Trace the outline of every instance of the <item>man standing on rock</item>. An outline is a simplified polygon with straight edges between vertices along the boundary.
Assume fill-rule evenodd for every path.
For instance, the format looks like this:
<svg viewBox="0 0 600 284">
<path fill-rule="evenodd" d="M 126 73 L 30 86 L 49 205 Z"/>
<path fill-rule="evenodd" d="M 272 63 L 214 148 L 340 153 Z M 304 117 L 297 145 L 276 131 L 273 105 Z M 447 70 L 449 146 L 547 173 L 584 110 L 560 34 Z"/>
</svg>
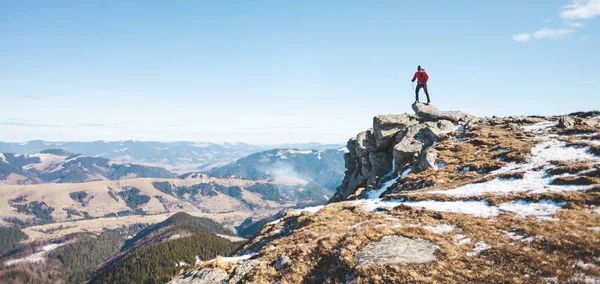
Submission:
<svg viewBox="0 0 600 284">
<path fill-rule="evenodd" d="M 423 70 L 419 64 L 418 69 L 418 70 L 414 75 L 412 81 L 413 83 L 416 79 L 418 83 L 415 91 L 416 99 L 415 103 L 419 102 L 419 92 L 422 87 L 427 97 L 427 103 L 425 104 L 429 105 L 430 101 L 430 99 L 427 87 L 427 82 L 429 78 L 428 74 L 426 73 L 424 69 Z"/>
</svg>

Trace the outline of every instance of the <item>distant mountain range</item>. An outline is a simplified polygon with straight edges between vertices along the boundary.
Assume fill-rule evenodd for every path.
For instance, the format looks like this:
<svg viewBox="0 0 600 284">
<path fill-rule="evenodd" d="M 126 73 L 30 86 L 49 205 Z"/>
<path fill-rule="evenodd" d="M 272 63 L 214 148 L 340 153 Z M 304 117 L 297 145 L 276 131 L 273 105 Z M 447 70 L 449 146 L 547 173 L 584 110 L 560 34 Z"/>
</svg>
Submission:
<svg viewBox="0 0 600 284">
<path fill-rule="evenodd" d="M 105 158 L 84 156 L 79 154 L 73 154 L 60 149 L 50 149 L 34 154 L 24 154 L 0 153 L 0 185 L 51 183 L 81 183 L 90 181 L 109 180 L 118 180 L 126 178 L 146 177 L 161 178 L 169 178 L 177 176 L 173 173 L 160 167 L 154 167 L 114 161 Z"/>
<path fill-rule="evenodd" d="M 227 143 L 219 144 L 207 142 L 151 142 L 130 140 L 122 141 L 67 142 L 51 142 L 39 140 L 29 141 L 30 142 L 15 143 L 0 142 L 0 152 L 7 153 L 32 154 L 41 152 L 50 149 L 61 149 L 68 152 L 81 154 L 92 157 L 99 157 L 126 162 L 133 162 L 146 165 L 163 167 L 178 174 L 199 170 L 206 170 L 217 165 L 224 165 L 251 154 L 274 148 L 293 148 L 302 150 L 311 149 L 323 149 L 342 148 L 342 144 L 331 144 L 327 145 L 316 143 L 276 145 L 278 146 L 253 145 L 242 143 L 233 144 Z"/>
<path fill-rule="evenodd" d="M 213 168 L 203 172 L 211 176 L 220 177 L 235 177 L 252 180 L 269 179 L 274 179 L 282 182 L 299 179 L 314 183 L 333 191 L 341 184 L 345 172 L 343 156 L 346 150 L 342 149 L 316 150 L 283 149 L 275 149 L 256 153 L 240 159 L 235 162 L 222 166 Z"/>
</svg>

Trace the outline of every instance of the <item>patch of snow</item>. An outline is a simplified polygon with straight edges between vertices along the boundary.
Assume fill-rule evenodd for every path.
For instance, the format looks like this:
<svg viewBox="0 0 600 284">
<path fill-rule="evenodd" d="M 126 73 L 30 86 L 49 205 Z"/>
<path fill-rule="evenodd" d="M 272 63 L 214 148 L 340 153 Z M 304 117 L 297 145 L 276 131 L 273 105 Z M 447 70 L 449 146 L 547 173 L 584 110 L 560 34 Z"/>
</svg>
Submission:
<svg viewBox="0 0 600 284">
<path fill-rule="evenodd" d="M 45 262 L 45 258 L 44 256 L 51 251 L 56 249 L 57 248 L 66 244 L 68 243 L 63 243 L 59 244 L 49 244 L 42 247 L 41 250 L 35 253 L 24 258 L 17 259 L 6 261 L 4 265 L 9 266 L 22 263 L 38 263 Z"/>
<path fill-rule="evenodd" d="M 348 153 L 349 153 L 349 150 L 345 147 L 343 147 L 336 150 L 343 152 Z"/>
<path fill-rule="evenodd" d="M 439 194 L 457 197 L 466 197 L 479 196 L 488 193 L 504 195 L 507 194 L 523 192 L 537 193 L 552 192 L 563 192 L 583 190 L 589 187 L 584 185 L 550 185 L 551 177 L 545 176 L 545 171 L 527 171 L 522 179 L 502 179 L 498 178 L 482 183 L 472 183 L 457 188 L 446 190 L 437 190 L 426 192 L 432 194 Z"/>
<path fill-rule="evenodd" d="M 323 196 L 325 200 L 329 200 L 329 197 L 327 195 L 323 195 Z"/>
<path fill-rule="evenodd" d="M 541 200 L 538 202 L 530 202 L 522 200 L 518 200 L 508 203 L 503 203 L 498 205 L 499 209 L 502 211 L 512 212 L 513 213 L 520 217 L 524 217 L 532 215 L 535 216 L 549 216 L 554 214 L 560 210 L 565 204 L 565 202 L 558 203 L 551 200 Z"/>
<path fill-rule="evenodd" d="M 384 201 L 381 199 L 363 199 L 359 200 L 356 200 L 352 202 L 353 205 L 357 205 L 362 206 L 364 210 L 369 211 L 374 211 L 380 208 L 388 209 L 392 209 L 397 206 L 401 205 L 403 203 L 400 201 Z"/>
<path fill-rule="evenodd" d="M 310 150 L 299 150 L 289 149 L 291 150 L 286 150 L 286 152 L 292 155 L 301 154 L 308 155 L 306 154 L 310 154 L 314 151 Z"/>
<path fill-rule="evenodd" d="M 321 156 L 321 151 L 318 151 L 314 154 L 316 154 L 318 159 L 321 160 L 322 159 Z"/>
<path fill-rule="evenodd" d="M 427 200 L 429 201 L 408 201 L 403 203 L 403 204 L 414 207 L 422 207 L 426 209 L 441 212 L 448 212 L 468 214 L 475 216 L 481 217 L 485 218 L 493 216 L 497 216 L 499 212 L 498 208 L 493 206 L 489 206 L 487 202 L 483 201 L 447 201 L 449 202 Z"/>
<path fill-rule="evenodd" d="M 114 150 L 118 152 L 123 152 L 128 150 L 129 149 L 127 146 L 126 148 L 118 149 L 120 150 Z"/>
<path fill-rule="evenodd" d="M 374 228 L 378 228 L 385 227 L 388 225 L 386 224 L 377 224 L 379 225 L 375 225 Z"/>
<path fill-rule="evenodd" d="M 210 144 L 206 143 L 196 143 L 189 146 L 199 148 L 205 148 L 210 146 Z"/>
<path fill-rule="evenodd" d="M 234 257 L 224 257 L 220 258 L 220 261 L 234 263 L 247 260 L 251 258 L 253 256 L 257 254 L 255 253 L 249 253 L 240 256 Z"/>
<path fill-rule="evenodd" d="M 406 176 L 411 173 L 412 170 L 413 169 L 409 168 L 408 169 L 404 171 L 401 175 L 402 176 Z"/>
<path fill-rule="evenodd" d="M 480 241 L 476 243 L 475 247 L 472 252 L 466 253 L 468 254 L 466 255 L 471 257 L 479 255 L 480 253 L 484 251 L 492 248 L 492 246 L 482 241 Z"/>
<path fill-rule="evenodd" d="M 403 226 L 400 224 L 396 224 L 391 227 L 393 228 L 399 228 Z"/>
<path fill-rule="evenodd" d="M 585 270 L 593 269 L 597 269 L 598 267 L 599 266 L 592 263 L 586 263 L 580 260 L 576 265 L 576 266 Z"/>
<path fill-rule="evenodd" d="M 464 167 L 457 172 L 459 174 L 463 174 L 469 171 L 470 171 L 470 167 Z"/>
<path fill-rule="evenodd" d="M 197 257 L 196 255 L 195 260 L 195 265 L 199 265 L 203 263 L 203 262 L 198 255 Z"/>
<path fill-rule="evenodd" d="M 183 261 L 180 261 L 174 265 L 177 267 L 189 266 L 189 264 L 187 264 L 187 263 Z"/>
<path fill-rule="evenodd" d="M 307 208 L 297 209 L 293 210 L 292 213 L 298 215 L 305 211 L 312 215 L 316 214 L 317 212 L 323 208 L 324 208 L 325 205 L 318 205 L 320 206 L 305 207 Z"/>
<path fill-rule="evenodd" d="M 374 190 L 369 191 L 367 194 L 367 198 L 370 199 L 374 199 L 379 198 L 381 194 L 382 194 L 390 188 L 400 177 L 396 177 L 398 178 L 392 179 L 381 185 L 380 189 Z"/>
<path fill-rule="evenodd" d="M 466 236 L 462 234 L 459 234 L 455 235 L 453 239 L 454 239 L 454 244 L 461 246 L 467 244 L 471 242 L 471 238 L 466 238 Z"/>
<path fill-rule="evenodd" d="M 590 227 L 587 229 L 594 231 L 600 232 L 600 227 Z"/>
<path fill-rule="evenodd" d="M 466 236 L 462 234 L 456 234 L 454 237 L 455 240 L 460 240 L 465 238 Z"/>
<path fill-rule="evenodd" d="M 537 132 L 548 129 L 556 125 L 556 122 L 549 121 L 546 121 L 537 123 L 531 125 L 523 126 L 520 128 L 525 132 Z"/>
<path fill-rule="evenodd" d="M 360 223 L 357 223 L 349 227 L 349 229 L 352 229 L 353 230 L 359 227 L 362 223 L 363 222 L 358 222 Z"/>
<path fill-rule="evenodd" d="M 277 219 L 277 220 L 272 221 L 267 224 L 271 225 L 275 225 L 280 223 L 281 221 L 281 219 Z"/>
<path fill-rule="evenodd" d="M 4 154 L 0 153 L 0 162 L 7 162 L 5 158 Z"/>
<path fill-rule="evenodd" d="M 504 232 L 504 235 L 512 240 L 520 240 L 524 238 L 524 236 L 520 235 L 515 232 Z"/>
<path fill-rule="evenodd" d="M 534 171 L 535 168 L 546 165 L 551 161 L 590 161 L 600 162 L 599 158 L 587 152 L 589 147 L 578 148 L 572 147 L 567 147 L 565 142 L 552 139 L 539 143 L 532 148 L 532 154 L 527 164 L 510 163 L 504 167 L 490 173 L 493 174 L 525 172 L 523 179 L 495 179 L 485 182 L 468 184 L 454 189 L 430 191 L 429 193 L 446 195 L 460 197 L 479 196 L 487 193 L 502 194 L 507 194 L 521 192 L 541 193 L 548 192 L 561 192 L 581 190 L 590 187 L 579 185 L 550 185 L 551 177 L 546 175 L 544 171 Z M 464 168 L 459 173 L 464 172 Z"/>
<path fill-rule="evenodd" d="M 439 170 L 444 168 L 448 165 L 447 164 L 441 161 L 436 161 L 434 165 L 436 170 Z"/>
<path fill-rule="evenodd" d="M 423 228 L 428 230 L 434 233 L 439 234 L 445 234 L 451 232 L 455 227 L 451 225 L 445 224 L 439 224 L 435 226 L 423 226 Z"/>
</svg>

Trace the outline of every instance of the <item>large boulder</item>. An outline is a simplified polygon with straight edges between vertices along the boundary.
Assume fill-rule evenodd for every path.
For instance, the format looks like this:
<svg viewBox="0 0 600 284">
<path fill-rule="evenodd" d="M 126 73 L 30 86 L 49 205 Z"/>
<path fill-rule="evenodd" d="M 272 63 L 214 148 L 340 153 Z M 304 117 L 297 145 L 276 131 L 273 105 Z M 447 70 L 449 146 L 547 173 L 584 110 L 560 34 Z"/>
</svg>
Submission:
<svg viewBox="0 0 600 284">
<path fill-rule="evenodd" d="M 559 121 L 557 127 L 562 128 L 569 128 L 573 127 L 575 123 L 574 119 L 568 116 L 563 116 L 559 118 Z"/>
<path fill-rule="evenodd" d="M 427 121 L 438 121 L 443 119 L 448 120 L 454 123 L 458 123 L 460 122 L 465 123 L 474 117 L 473 116 L 459 111 L 441 111 L 433 106 L 420 103 L 413 103 L 412 107 L 416 114 L 422 122 Z"/>
<path fill-rule="evenodd" d="M 374 134 L 372 129 L 369 129 L 369 130 L 361 132 L 357 135 L 356 139 L 355 152 L 357 156 L 368 156 L 368 153 L 376 150 Z"/>
<path fill-rule="evenodd" d="M 357 141 L 356 137 L 353 137 L 349 139 L 346 146 L 348 150 L 348 154 L 353 157 L 357 157 L 356 149 L 357 147 Z"/>
<path fill-rule="evenodd" d="M 373 129 L 375 136 L 375 144 L 378 149 L 385 149 L 390 148 L 392 144 L 397 133 L 405 129 L 410 126 L 418 123 L 418 120 L 414 116 L 406 114 L 399 115 L 379 115 L 373 118 Z"/>
<path fill-rule="evenodd" d="M 437 122 L 437 125 L 436 125 L 439 130 L 445 133 L 455 131 L 457 128 L 455 124 L 448 120 L 441 120 Z"/>
<path fill-rule="evenodd" d="M 424 147 L 423 143 L 413 138 L 405 137 L 407 138 L 402 139 L 401 142 L 395 145 L 393 151 L 393 156 L 394 162 L 398 165 L 402 165 L 415 159 L 420 153 Z"/>
<path fill-rule="evenodd" d="M 191 270 L 177 277 L 169 282 L 169 284 L 206 284 L 221 283 L 228 277 L 228 273 L 222 269 L 216 268 L 206 268 L 201 270 Z"/>
<path fill-rule="evenodd" d="M 412 239 L 401 236 L 384 236 L 381 240 L 368 244 L 356 253 L 355 257 L 357 265 L 374 264 L 381 264 L 379 265 L 402 263 L 426 263 L 434 261 L 437 259 L 436 253 L 440 250 L 439 246 L 426 240 L 418 239 Z"/>
<path fill-rule="evenodd" d="M 243 262 L 235 268 L 233 276 L 227 281 L 228 283 L 233 284 L 243 283 L 243 281 L 242 281 L 246 274 L 247 274 L 254 269 L 254 268 L 262 263 L 262 261 L 256 260 L 248 260 Z"/>
<path fill-rule="evenodd" d="M 431 150 L 421 154 L 416 165 L 416 172 L 424 171 L 428 169 L 436 169 L 436 165 L 435 165 L 437 158 L 437 152 L 435 151 L 431 151 Z"/>
<path fill-rule="evenodd" d="M 409 127 L 404 131 L 397 134 L 396 139 L 397 142 L 393 149 L 393 157 L 395 164 L 401 166 L 405 163 L 415 161 L 421 153 L 421 152 L 435 144 L 445 132 L 440 130 L 438 127 L 439 122 L 426 122 L 418 124 Z M 442 127 L 447 128 L 444 122 Z"/>
</svg>

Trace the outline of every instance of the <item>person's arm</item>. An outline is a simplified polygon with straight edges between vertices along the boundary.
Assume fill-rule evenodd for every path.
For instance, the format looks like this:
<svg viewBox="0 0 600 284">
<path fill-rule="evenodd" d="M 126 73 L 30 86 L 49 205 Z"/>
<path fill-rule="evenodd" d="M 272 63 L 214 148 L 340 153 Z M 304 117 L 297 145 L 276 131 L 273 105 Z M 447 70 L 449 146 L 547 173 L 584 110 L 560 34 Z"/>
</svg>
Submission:
<svg viewBox="0 0 600 284">
<path fill-rule="evenodd" d="M 415 73 L 412 79 L 412 83 L 413 82 L 416 80 L 418 73 Z"/>
<path fill-rule="evenodd" d="M 424 71 L 425 81 L 426 82 L 427 82 L 429 78 L 428 74 L 425 72 Z"/>
</svg>

